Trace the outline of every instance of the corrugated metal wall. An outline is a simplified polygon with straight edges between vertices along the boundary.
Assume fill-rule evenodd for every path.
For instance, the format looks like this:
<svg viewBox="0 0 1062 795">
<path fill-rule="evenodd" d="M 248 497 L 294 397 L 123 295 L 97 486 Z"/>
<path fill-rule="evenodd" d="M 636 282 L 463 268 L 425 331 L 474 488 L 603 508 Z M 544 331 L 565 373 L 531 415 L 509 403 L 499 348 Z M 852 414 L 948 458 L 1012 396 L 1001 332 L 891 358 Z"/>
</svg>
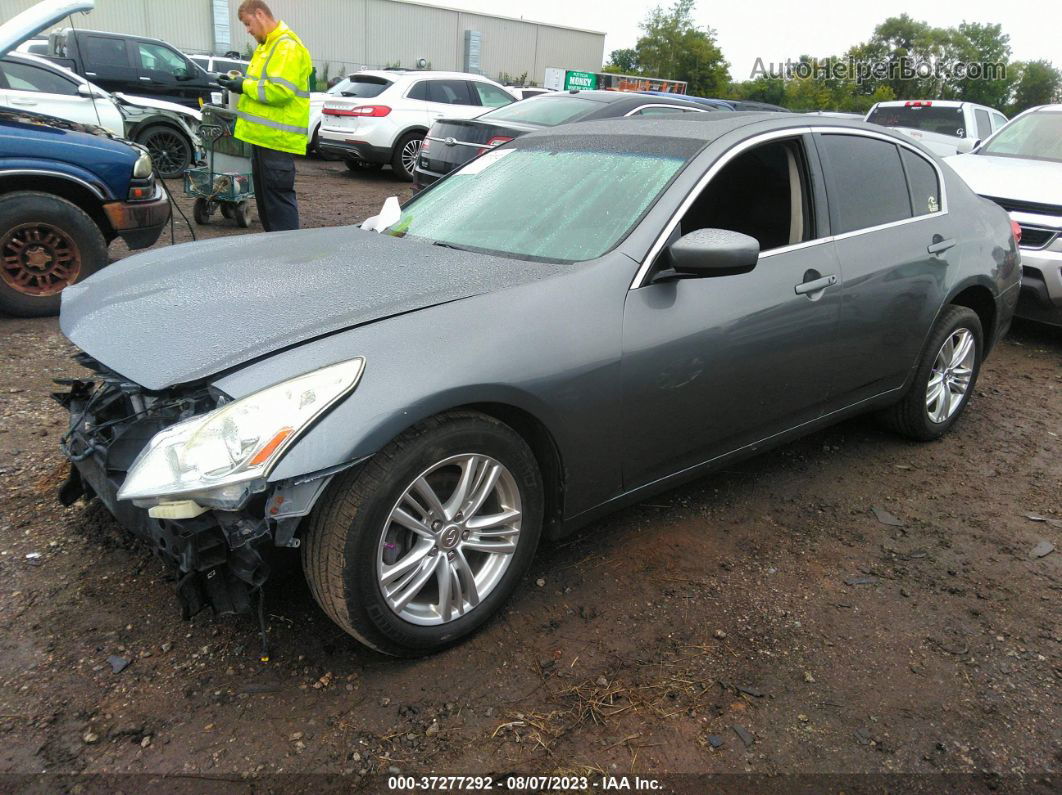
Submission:
<svg viewBox="0 0 1062 795">
<path fill-rule="evenodd" d="M 482 72 L 493 79 L 503 72 L 516 78 L 526 71 L 529 80 L 542 83 L 545 67 L 552 66 L 596 72 L 603 63 L 604 34 L 391 0 L 269 0 L 275 14 L 289 24 L 303 38 L 320 72 L 327 63 L 331 74 L 368 66 L 414 66 L 418 58 L 426 58 L 435 70 L 462 70 L 464 30 L 476 30 L 482 34 Z M 214 30 L 211 0 L 97 0 L 97 8 L 91 15 L 77 15 L 75 26 L 157 37 L 189 52 L 208 52 L 214 50 Z M 235 14 L 241 0 L 228 0 L 232 49 L 243 51 L 251 42 Z M 0 20 L 5 20 L 35 4 L 36 0 L 0 0 Z"/>
</svg>

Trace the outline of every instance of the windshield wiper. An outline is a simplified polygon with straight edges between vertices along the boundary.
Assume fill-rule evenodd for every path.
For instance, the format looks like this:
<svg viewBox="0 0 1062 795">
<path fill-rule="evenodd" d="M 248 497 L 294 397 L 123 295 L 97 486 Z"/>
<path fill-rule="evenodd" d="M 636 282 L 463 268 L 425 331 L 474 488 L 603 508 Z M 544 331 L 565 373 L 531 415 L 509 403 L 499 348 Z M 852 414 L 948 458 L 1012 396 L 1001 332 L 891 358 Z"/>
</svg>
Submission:
<svg viewBox="0 0 1062 795">
<path fill-rule="evenodd" d="M 455 244 L 443 241 L 433 241 L 432 245 L 435 246 L 451 249 L 462 251 L 474 251 L 473 249 L 465 247 Z"/>
</svg>

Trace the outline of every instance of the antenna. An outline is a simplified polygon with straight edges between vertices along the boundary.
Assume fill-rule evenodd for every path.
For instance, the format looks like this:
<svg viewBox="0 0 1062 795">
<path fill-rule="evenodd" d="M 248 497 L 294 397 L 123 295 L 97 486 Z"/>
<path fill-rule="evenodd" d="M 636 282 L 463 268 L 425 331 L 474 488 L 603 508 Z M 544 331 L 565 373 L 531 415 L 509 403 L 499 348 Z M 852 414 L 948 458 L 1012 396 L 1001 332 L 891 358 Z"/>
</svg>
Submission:
<svg viewBox="0 0 1062 795">
<path fill-rule="evenodd" d="M 97 126 L 102 128 L 102 122 L 97 104 L 96 86 L 85 78 L 90 87 L 90 101 L 91 99 L 93 109 L 97 119 Z M 72 30 L 76 30 L 73 13 L 68 18 Z M 122 133 L 124 138 L 125 132 L 123 123 L 123 128 Z"/>
</svg>

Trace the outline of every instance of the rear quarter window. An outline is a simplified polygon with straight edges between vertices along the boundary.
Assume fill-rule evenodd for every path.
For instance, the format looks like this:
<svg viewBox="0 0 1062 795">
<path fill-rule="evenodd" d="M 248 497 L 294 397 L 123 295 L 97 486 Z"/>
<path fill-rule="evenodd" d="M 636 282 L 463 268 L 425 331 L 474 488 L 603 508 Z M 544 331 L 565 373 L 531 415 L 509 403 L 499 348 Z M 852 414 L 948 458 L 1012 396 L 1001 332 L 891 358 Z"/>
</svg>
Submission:
<svg viewBox="0 0 1062 795">
<path fill-rule="evenodd" d="M 900 150 L 910 189 L 911 199 L 914 215 L 923 215 L 933 213 L 941 209 L 941 199 L 938 175 L 935 168 L 924 158 L 901 146 Z"/>
</svg>

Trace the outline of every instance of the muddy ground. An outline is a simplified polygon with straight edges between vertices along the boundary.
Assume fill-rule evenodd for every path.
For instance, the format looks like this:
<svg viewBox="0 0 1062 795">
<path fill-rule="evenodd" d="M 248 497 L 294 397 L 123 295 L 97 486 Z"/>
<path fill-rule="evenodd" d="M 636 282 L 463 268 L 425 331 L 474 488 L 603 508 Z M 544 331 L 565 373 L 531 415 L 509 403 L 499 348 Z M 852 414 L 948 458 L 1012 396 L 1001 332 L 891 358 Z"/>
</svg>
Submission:
<svg viewBox="0 0 1062 795">
<path fill-rule="evenodd" d="M 271 662 L 260 663 L 257 627 L 251 618 L 178 617 L 173 576 L 142 547 L 128 540 L 98 503 L 61 508 L 54 496 L 64 465 L 56 446 L 65 413 L 47 398 L 51 378 L 78 372 L 55 320 L 0 320 L 0 770 L 8 772 L 171 773 L 185 781 L 233 783 L 245 774 L 342 773 L 348 786 L 378 792 L 387 772 L 460 774 L 631 773 L 962 773 L 970 787 L 1048 788 L 1062 765 L 1062 497 L 1062 333 L 1021 323 L 988 359 L 969 411 L 945 440 L 927 445 L 904 442 L 866 419 L 853 420 L 602 520 L 564 542 L 545 546 L 507 609 L 472 640 L 428 660 L 399 661 L 368 652 L 330 623 L 310 597 L 292 550 L 289 568 L 267 590 Z M 339 162 L 302 161 L 297 182 L 305 225 L 334 225 L 371 215 L 388 195 L 409 195 L 389 174 L 351 176 Z M 201 235 L 243 233 L 220 220 Z M 1031 552 L 1044 540 L 1059 548 L 1039 558 Z M 118 674 L 107 659 L 113 655 L 132 662 Z M 189 239 L 178 217 L 177 238 Z"/>
</svg>

